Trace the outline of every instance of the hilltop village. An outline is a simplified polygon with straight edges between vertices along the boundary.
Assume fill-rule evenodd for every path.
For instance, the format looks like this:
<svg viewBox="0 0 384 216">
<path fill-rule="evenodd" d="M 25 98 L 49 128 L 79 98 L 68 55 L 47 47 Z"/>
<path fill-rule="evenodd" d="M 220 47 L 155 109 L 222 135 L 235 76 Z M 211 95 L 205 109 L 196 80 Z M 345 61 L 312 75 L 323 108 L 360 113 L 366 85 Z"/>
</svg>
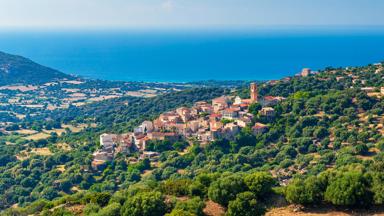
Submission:
<svg viewBox="0 0 384 216">
<path fill-rule="evenodd" d="M 254 121 L 254 113 L 250 112 L 249 107 L 253 104 L 260 104 L 261 106 L 257 113 L 261 117 L 269 119 L 275 116 L 274 106 L 286 98 L 278 96 L 269 96 L 259 97 L 257 83 L 250 83 L 250 97 L 244 100 L 238 96 L 222 96 L 214 99 L 209 103 L 205 101 L 196 102 L 192 107 L 180 107 L 175 110 L 163 113 L 159 117 L 152 121 L 144 121 L 132 131 L 124 134 L 104 134 L 100 135 L 100 142 L 101 148 L 93 153 L 93 158 L 92 167 L 95 169 L 100 169 L 108 162 L 112 161 L 118 153 L 127 154 L 135 152 L 141 153 L 138 159 L 148 158 L 154 162 L 160 154 L 159 152 L 149 151 L 147 148 L 147 144 L 152 141 L 162 141 L 167 140 L 171 142 L 175 142 L 181 140 L 185 140 L 191 143 L 196 141 L 203 145 L 216 140 L 222 139 L 233 140 L 243 127 L 249 126 L 252 130 L 253 134 L 258 135 L 268 132 L 268 125 Z M 376 88 L 367 86 L 365 80 L 361 80 L 360 77 L 349 74 L 345 76 L 340 76 L 336 77 L 337 83 L 347 78 L 352 80 L 353 85 L 361 84 L 361 90 L 365 92 L 369 95 L 376 94 Z M 296 74 L 296 76 L 304 77 L 319 74 L 305 67 L 300 73 Z M 286 82 L 290 81 L 291 77 L 287 77 L 281 80 L 273 80 L 268 82 L 267 85 L 274 85 L 280 82 Z M 384 95 L 384 88 L 383 86 L 378 94 Z"/>
<path fill-rule="evenodd" d="M 0 142 L 3 152 L 0 159 L 4 165 L 0 174 L 0 195 L 4 208 L 28 215 L 36 214 L 36 206 L 45 206 L 45 215 L 51 215 L 60 208 L 76 215 L 86 214 L 96 204 L 89 198 L 98 197 L 102 200 L 108 196 L 110 200 L 108 206 L 99 206 L 98 215 L 114 206 L 119 211 L 125 211 L 128 205 L 141 207 L 143 203 L 156 195 L 159 199 L 153 205 L 159 206 L 171 200 L 177 200 L 175 206 L 201 206 L 199 215 L 209 215 L 210 209 L 222 208 L 222 215 L 236 203 L 242 204 L 249 202 L 235 198 L 240 194 L 248 194 L 256 197 L 276 197 L 278 203 L 285 200 L 293 206 L 325 204 L 326 208 L 346 207 L 343 203 L 337 203 L 340 195 L 352 205 L 382 206 L 384 142 L 384 64 L 378 63 L 362 67 L 330 68 L 317 72 L 306 69 L 294 76 L 244 86 L 244 82 L 232 87 L 214 87 L 194 88 L 162 95 L 152 99 L 112 100 L 90 106 L 85 110 L 71 109 L 69 116 L 56 112 L 66 117 L 65 122 L 83 124 L 84 131 L 74 132 L 66 131 L 61 135 L 33 141 L 28 138 L 4 133 Z M 257 179 L 265 179 L 271 190 L 261 195 L 254 190 Z M 349 197 L 366 197 L 368 200 L 353 200 Z M 94 128 L 87 128 L 87 122 L 95 124 Z M 120 202 L 122 194 L 131 194 L 125 198 Z M 91 115 L 100 118 L 88 119 Z M 141 203 L 130 203 L 136 199 Z M 43 128 L 46 133 L 53 131 Z M 171 212 L 164 207 L 163 212 Z M 26 127 L 20 124 L 21 130 Z"/>
<path fill-rule="evenodd" d="M 196 102 L 191 108 L 183 107 L 162 114 L 156 119 L 152 121 L 145 121 L 131 132 L 123 134 L 104 134 L 100 135 L 100 141 L 101 149 L 94 152 L 92 166 L 96 169 L 100 169 L 107 161 L 112 161 L 118 153 L 128 154 L 137 151 L 141 153 L 140 159 L 147 158 L 155 160 L 159 153 L 157 152 L 148 151 L 146 146 L 148 142 L 156 140 L 164 140 L 175 141 L 183 139 L 190 141 L 197 141 L 203 145 L 216 140 L 225 138 L 231 140 L 239 133 L 241 129 L 247 126 L 252 126 L 252 130 L 255 135 L 265 133 L 268 129 L 268 125 L 253 121 L 254 114 L 249 112 L 250 104 L 259 103 L 262 107 L 259 111 L 259 115 L 269 118 L 273 118 L 275 111 L 271 106 L 275 105 L 286 98 L 281 97 L 267 96 L 259 99 L 258 92 L 257 83 L 250 83 L 250 99 L 243 99 L 238 96 L 223 96 L 213 99 L 211 103 L 204 101 Z"/>
</svg>

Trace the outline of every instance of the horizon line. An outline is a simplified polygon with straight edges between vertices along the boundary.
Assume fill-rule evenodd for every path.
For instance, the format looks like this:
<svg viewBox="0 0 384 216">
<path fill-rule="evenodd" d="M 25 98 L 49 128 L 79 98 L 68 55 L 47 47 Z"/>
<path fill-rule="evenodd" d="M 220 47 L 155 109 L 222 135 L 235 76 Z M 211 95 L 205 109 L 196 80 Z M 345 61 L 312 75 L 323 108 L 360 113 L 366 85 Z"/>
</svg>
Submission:
<svg viewBox="0 0 384 216">
<path fill-rule="evenodd" d="M 287 30 L 292 29 L 315 30 L 320 30 L 324 29 L 331 30 L 343 30 L 366 29 L 381 28 L 377 30 L 384 30 L 384 25 L 355 25 L 351 24 L 343 25 L 333 24 L 331 25 L 266 25 L 244 26 L 198 26 L 186 27 L 182 26 L 168 27 L 161 27 L 159 26 L 155 27 L 145 26 L 147 27 L 119 26 L 0 26 L 0 32 L 9 31 L 34 31 L 38 32 L 51 31 L 63 32 L 70 31 L 79 31 L 77 32 L 86 31 L 242 31 L 265 30 Z"/>
</svg>

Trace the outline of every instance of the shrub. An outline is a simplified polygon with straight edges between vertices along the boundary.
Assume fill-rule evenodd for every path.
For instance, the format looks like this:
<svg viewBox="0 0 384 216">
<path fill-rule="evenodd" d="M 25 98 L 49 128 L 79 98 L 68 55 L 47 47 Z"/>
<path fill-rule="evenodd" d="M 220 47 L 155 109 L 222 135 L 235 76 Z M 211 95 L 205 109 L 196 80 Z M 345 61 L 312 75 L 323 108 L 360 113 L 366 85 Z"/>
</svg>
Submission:
<svg viewBox="0 0 384 216">
<path fill-rule="evenodd" d="M 176 206 L 175 206 L 174 210 L 182 210 L 185 212 L 191 213 L 194 215 L 198 216 L 202 216 L 204 215 L 203 210 L 205 206 L 205 203 L 198 197 L 197 197 L 181 202 L 177 202 Z"/>
<path fill-rule="evenodd" d="M 129 197 L 121 209 L 121 215 L 140 216 L 161 216 L 165 214 L 166 208 L 163 195 L 159 192 L 141 192 L 143 193 L 139 193 L 132 197 Z"/>
<path fill-rule="evenodd" d="M 325 200 L 335 205 L 353 206 L 354 205 L 366 205 L 371 203 L 371 195 L 368 189 L 366 181 L 361 172 L 346 172 L 339 175 L 331 180 L 330 184 L 327 188 L 325 194 Z"/>
<path fill-rule="evenodd" d="M 287 187 L 285 192 L 285 196 L 288 202 L 298 204 L 312 204 L 323 201 L 324 188 L 324 184 L 317 178 L 318 177 L 312 176 L 305 180 L 299 179 L 294 179 Z"/>
<path fill-rule="evenodd" d="M 273 178 L 270 173 L 264 172 L 256 172 L 251 174 L 250 174 L 245 177 L 244 180 L 245 183 L 248 187 L 256 196 L 261 197 L 271 192 L 271 187 L 275 184 L 275 180 Z"/>
<path fill-rule="evenodd" d="M 121 207 L 122 206 L 118 203 L 113 203 L 111 204 L 110 204 L 104 208 L 99 211 L 97 215 L 98 216 L 114 216 L 119 215 Z"/>
<path fill-rule="evenodd" d="M 243 180 L 242 176 L 238 175 L 233 175 L 219 179 L 211 184 L 211 185 L 208 190 L 208 197 L 212 200 L 222 205 L 227 206 L 230 200 L 234 200 L 235 199 L 237 194 L 242 192 L 246 190 L 247 188 Z"/>
<path fill-rule="evenodd" d="M 264 210 L 262 206 L 258 203 L 255 195 L 251 192 L 245 192 L 238 194 L 235 200 L 229 202 L 227 214 L 229 216 L 255 216 L 262 215 L 264 214 Z"/>
<path fill-rule="evenodd" d="M 187 179 L 180 179 L 174 180 L 170 179 L 163 182 L 160 187 L 162 192 L 168 195 L 183 196 L 188 194 L 189 190 L 189 185 L 191 184 L 191 180 Z"/>
<path fill-rule="evenodd" d="M 100 206 L 94 203 L 90 203 L 86 205 L 83 211 L 84 215 L 90 215 L 96 213 L 100 210 Z"/>
</svg>

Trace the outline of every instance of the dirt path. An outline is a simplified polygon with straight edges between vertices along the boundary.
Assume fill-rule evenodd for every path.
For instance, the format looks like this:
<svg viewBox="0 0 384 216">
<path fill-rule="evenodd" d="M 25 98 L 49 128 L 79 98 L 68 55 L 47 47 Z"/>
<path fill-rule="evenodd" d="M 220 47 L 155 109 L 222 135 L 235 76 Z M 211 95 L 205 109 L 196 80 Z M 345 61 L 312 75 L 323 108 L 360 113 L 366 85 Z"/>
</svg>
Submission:
<svg viewBox="0 0 384 216">
<path fill-rule="evenodd" d="M 203 211 L 205 215 L 210 216 L 223 216 L 225 213 L 225 209 L 220 205 L 210 200 L 206 202 L 206 206 Z"/>
<path fill-rule="evenodd" d="M 266 216 L 321 216 L 384 216 L 384 209 L 382 209 L 374 208 L 369 210 L 359 209 L 354 210 L 342 209 L 336 209 L 325 207 L 314 208 L 300 209 L 296 207 L 291 205 L 286 207 L 276 208 L 269 210 L 266 214 Z"/>
</svg>

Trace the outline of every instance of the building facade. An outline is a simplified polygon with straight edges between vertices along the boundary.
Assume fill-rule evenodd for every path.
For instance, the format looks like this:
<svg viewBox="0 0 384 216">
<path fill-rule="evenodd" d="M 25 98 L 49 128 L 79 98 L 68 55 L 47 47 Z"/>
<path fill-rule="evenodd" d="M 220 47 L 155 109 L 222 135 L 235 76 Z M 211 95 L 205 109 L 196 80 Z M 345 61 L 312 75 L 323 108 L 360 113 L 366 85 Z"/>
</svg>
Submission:
<svg viewBox="0 0 384 216">
<path fill-rule="evenodd" d="M 251 83 L 250 87 L 250 91 L 251 101 L 253 103 L 258 102 L 258 93 L 257 84 L 255 83 Z"/>
</svg>

